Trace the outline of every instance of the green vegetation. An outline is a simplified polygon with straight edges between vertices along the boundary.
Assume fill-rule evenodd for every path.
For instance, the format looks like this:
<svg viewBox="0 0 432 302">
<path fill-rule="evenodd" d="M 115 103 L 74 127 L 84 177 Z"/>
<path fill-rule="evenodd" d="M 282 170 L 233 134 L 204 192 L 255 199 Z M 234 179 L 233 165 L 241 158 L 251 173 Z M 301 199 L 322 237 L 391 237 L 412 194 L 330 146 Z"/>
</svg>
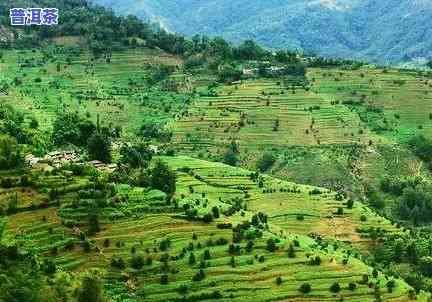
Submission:
<svg viewBox="0 0 432 302">
<path fill-rule="evenodd" d="M 85 6 L 81 0 L 57 3 L 77 15 L 91 14 L 85 33 L 76 34 L 71 23 L 47 31 L 30 28 L 2 46 L 0 82 L 6 92 L 0 95 L 0 301 L 243 301 L 253 293 L 255 301 L 284 300 L 321 301 L 408 301 L 415 298 L 425 302 L 430 296 L 431 265 L 430 234 L 431 198 L 430 143 L 431 126 L 429 97 L 430 73 L 419 71 L 385 69 L 348 61 L 304 57 L 291 51 L 268 52 L 251 40 L 235 47 L 221 39 L 197 36 L 190 40 L 154 28 L 131 17 L 116 17 L 106 10 Z M 26 50 L 22 47 L 37 37 L 40 44 Z"/>
</svg>

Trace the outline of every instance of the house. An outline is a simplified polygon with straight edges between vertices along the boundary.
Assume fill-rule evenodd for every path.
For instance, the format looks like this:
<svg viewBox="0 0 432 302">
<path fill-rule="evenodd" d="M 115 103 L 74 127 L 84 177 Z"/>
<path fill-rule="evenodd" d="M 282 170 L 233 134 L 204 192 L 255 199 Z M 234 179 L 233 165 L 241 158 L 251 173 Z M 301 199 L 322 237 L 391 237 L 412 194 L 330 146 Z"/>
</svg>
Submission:
<svg viewBox="0 0 432 302">
<path fill-rule="evenodd" d="M 243 75 L 248 76 L 252 76 L 256 74 L 258 70 L 257 68 L 243 68 Z"/>
<path fill-rule="evenodd" d="M 48 161 L 49 162 L 55 167 L 59 167 L 67 163 L 75 163 L 79 161 L 79 157 L 76 153 L 75 151 L 55 151 L 48 153 L 43 159 L 44 161 Z"/>
<path fill-rule="evenodd" d="M 37 157 L 32 154 L 29 154 L 25 156 L 25 163 L 29 165 L 30 167 L 34 167 L 40 162 L 44 159 L 43 158 Z"/>
</svg>

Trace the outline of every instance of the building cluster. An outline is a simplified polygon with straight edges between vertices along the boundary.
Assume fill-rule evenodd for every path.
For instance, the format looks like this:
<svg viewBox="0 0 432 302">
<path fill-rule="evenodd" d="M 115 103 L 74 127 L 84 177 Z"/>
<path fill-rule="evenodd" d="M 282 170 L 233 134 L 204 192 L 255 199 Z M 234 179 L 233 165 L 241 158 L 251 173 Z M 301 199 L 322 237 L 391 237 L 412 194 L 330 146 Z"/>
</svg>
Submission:
<svg viewBox="0 0 432 302">
<path fill-rule="evenodd" d="M 86 162 L 81 159 L 77 152 L 73 151 L 54 151 L 49 153 L 43 157 L 37 157 L 31 154 L 27 155 L 25 158 L 26 163 L 32 168 L 36 168 L 41 165 L 46 164 L 54 168 L 59 168 L 64 165 L 72 163 L 79 165 L 90 165 L 100 171 L 107 172 L 113 172 L 117 168 L 117 164 L 106 164 L 100 161 L 96 160 Z"/>
</svg>

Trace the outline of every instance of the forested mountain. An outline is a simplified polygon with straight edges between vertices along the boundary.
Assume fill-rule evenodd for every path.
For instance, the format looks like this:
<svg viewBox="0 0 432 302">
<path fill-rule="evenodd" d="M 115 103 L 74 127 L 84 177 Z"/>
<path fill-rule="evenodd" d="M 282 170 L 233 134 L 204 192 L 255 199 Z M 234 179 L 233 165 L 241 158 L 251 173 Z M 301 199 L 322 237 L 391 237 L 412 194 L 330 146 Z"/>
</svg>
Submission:
<svg viewBox="0 0 432 302">
<path fill-rule="evenodd" d="M 135 15 L 157 21 L 169 30 L 191 35 L 196 33 L 221 36 L 235 42 L 253 38 L 269 48 L 293 48 L 332 57 L 345 57 L 363 59 L 385 63 L 404 62 L 432 56 L 432 28 L 429 24 L 432 14 L 432 0 L 385 0 L 381 1 L 369 0 L 364 1 L 352 0 L 259 0 L 253 1 L 239 0 L 235 1 L 221 0 L 204 1 L 194 0 L 150 0 L 146 1 L 130 0 L 115 1 L 111 0 L 94 0 L 95 3 L 111 7 L 118 13 Z"/>
</svg>

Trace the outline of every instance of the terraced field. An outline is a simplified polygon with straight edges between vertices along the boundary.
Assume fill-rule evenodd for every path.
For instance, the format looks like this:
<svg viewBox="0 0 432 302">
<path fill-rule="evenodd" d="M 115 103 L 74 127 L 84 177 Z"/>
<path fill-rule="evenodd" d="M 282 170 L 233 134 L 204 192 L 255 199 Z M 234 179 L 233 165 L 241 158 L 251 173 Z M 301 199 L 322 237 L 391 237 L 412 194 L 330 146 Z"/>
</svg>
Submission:
<svg viewBox="0 0 432 302">
<path fill-rule="evenodd" d="M 145 117 L 161 121 L 170 119 L 175 112 L 180 111 L 188 97 L 186 93 L 162 91 L 149 87 L 146 81 L 149 75 L 148 66 L 164 65 L 176 68 L 182 64 L 181 60 L 174 56 L 166 54 L 161 51 L 145 49 L 133 49 L 121 52 L 114 52 L 111 57 L 94 60 L 88 52 L 74 51 L 70 49 L 52 49 L 45 52 L 39 50 L 27 51 L 5 51 L 0 66 L 0 83 L 7 83 L 9 87 L 7 95 L 0 94 L 0 102 L 9 103 L 22 110 L 29 116 L 36 116 L 42 130 L 50 130 L 56 114 L 67 109 L 77 111 L 95 120 L 99 113 L 100 120 L 124 128 L 125 136 L 129 135 L 139 128 Z M 182 85 L 186 84 L 187 79 L 175 73 L 171 75 Z"/>
<path fill-rule="evenodd" d="M 372 230 L 380 229 L 389 233 L 402 231 L 361 203 L 355 201 L 352 208 L 348 208 L 346 199 L 338 200 L 336 193 L 325 189 L 291 183 L 264 175 L 261 176 L 262 186 L 256 181 L 251 180 L 251 171 L 235 168 L 219 163 L 213 163 L 179 156 L 174 158 L 164 157 L 172 167 L 179 169 L 186 167 L 192 169 L 187 173 L 179 172 L 179 183 L 178 194 L 183 195 L 190 194 L 190 187 L 194 188 L 194 192 L 189 199 L 202 199 L 203 193 L 208 201 L 207 209 L 215 206 L 226 207 L 226 203 L 236 198 L 242 198 L 245 202 L 247 211 L 238 218 L 239 222 L 248 215 L 248 211 L 252 213 L 263 212 L 267 214 L 274 229 L 272 233 L 288 235 L 297 234 L 307 235 L 314 233 L 350 243 L 364 251 L 373 243 L 368 234 Z M 201 212 L 205 213 L 205 208 L 200 207 Z M 343 209 L 342 213 L 338 213 L 339 208 Z"/>
<path fill-rule="evenodd" d="M 343 105 L 334 105 L 331 98 L 322 97 L 312 92 L 298 87 L 294 89 L 285 87 L 278 80 L 246 80 L 234 85 L 216 87 L 216 96 L 203 96 L 198 99 L 189 110 L 187 118 L 180 119 L 173 126 L 178 145 L 184 148 L 196 146 L 216 149 L 234 139 L 239 142 L 240 147 L 251 152 L 270 147 L 283 147 L 297 145 L 342 144 L 366 143 L 375 136 L 365 128 L 356 114 Z"/>
<path fill-rule="evenodd" d="M 432 98 L 431 94 L 432 80 L 416 71 L 411 71 L 391 69 L 384 69 L 364 68 L 356 71 L 335 69 L 311 69 L 308 75 L 313 81 L 313 91 L 322 96 L 348 105 L 362 117 L 362 121 L 368 125 L 370 129 L 383 135 L 382 142 L 389 140 L 396 142 L 402 142 L 416 134 L 432 135 Z"/>
<path fill-rule="evenodd" d="M 379 294 L 384 301 L 408 301 L 409 287 L 401 280 L 395 280 L 396 287 L 390 292 L 386 287 L 389 277 L 379 274 L 377 278 L 371 276 L 372 268 L 364 264 L 358 250 L 366 252 L 371 244 L 380 244 L 367 236 L 370 227 L 379 228 L 387 232 L 401 232 L 384 219 L 380 218 L 365 206 L 355 203 L 352 209 L 347 209 L 346 200 L 335 200 L 335 193 L 322 189 L 281 181 L 265 175 L 256 176 L 248 170 L 186 157 L 159 157 L 177 171 L 177 190 L 174 203 L 166 204 L 163 194 L 127 185 L 118 185 L 109 200 L 120 200 L 114 203 L 108 202 L 99 213 L 100 231 L 84 240 L 79 233 L 88 228 L 86 206 L 98 201 L 98 197 L 87 197 L 93 185 L 90 178 L 50 175 L 37 185 L 39 195 L 54 181 L 69 180 L 58 193 L 62 204 L 32 211 L 24 205 L 18 213 L 7 216 L 3 223 L 4 237 L 36 249 L 48 259 L 55 259 L 57 266 L 67 270 L 82 271 L 93 267 L 105 271 L 105 288 L 117 301 L 182 301 L 183 297 L 203 301 L 214 298 L 223 301 L 241 301 L 252 292 L 256 301 L 374 301 Z M 254 220 L 253 216 L 260 212 L 268 216 L 267 223 L 247 226 L 242 239 L 236 239 L 237 226 Z M 210 222 L 204 222 L 200 218 L 216 207 L 221 216 Z M 198 218 L 188 219 L 184 214 L 185 204 L 196 209 Z M 352 241 L 354 246 L 327 244 L 335 239 Z M 309 293 L 302 294 L 298 289 L 305 283 L 312 285 Z M 333 293 L 329 289 L 336 281 L 342 289 Z M 381 284 L 379 291 L 369 286 L 369 281 Z M 92 191 L 95 196 L 104 196 L 98 191 Z M 269 247 L 269 240 L 275 243 L 274 248 Z M 343 214 L 337 214 L 338 208 L 343 208 Z M 360 215 L 366 216 L 366 221 L 360 221 Z M 75 221 L 73 228 L 68 221 Z M 320 262 L 313 264 L 317 257 Z M 10 190 L 20 190 L 18 186 Z M 370 276 L 366 282 L 364 275 Z"/>
</svg>

